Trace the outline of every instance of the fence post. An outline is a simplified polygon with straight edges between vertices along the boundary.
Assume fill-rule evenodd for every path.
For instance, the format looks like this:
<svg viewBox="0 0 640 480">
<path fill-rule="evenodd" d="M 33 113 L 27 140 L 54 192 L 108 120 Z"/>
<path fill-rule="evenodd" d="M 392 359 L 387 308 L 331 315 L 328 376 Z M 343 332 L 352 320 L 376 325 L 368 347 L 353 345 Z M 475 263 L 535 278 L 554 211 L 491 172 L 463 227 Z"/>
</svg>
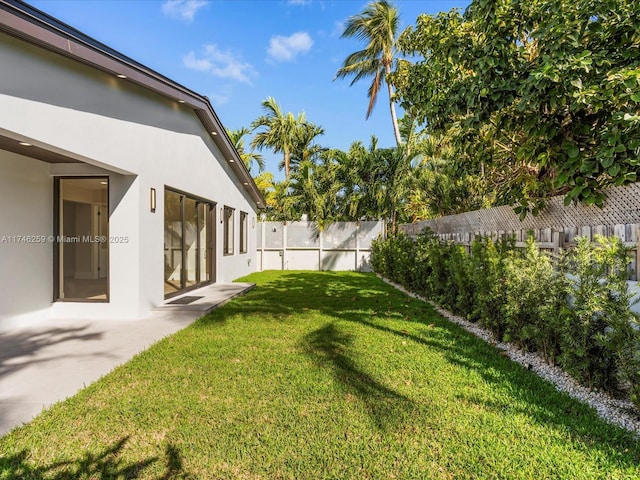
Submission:
<svg viewBox="0 0 640 480">
<path fill-rule="evenodd" d="M 288 225 L 286 221 L 284 221 L 283 224 L 283 248 L 282 269 L 284 270 L 288 270 L 287 252 L 288 238 Z"/>
<path fill-rule="evenodd" d="M 360 222 L 357 222 L 354 224 L 355 228 L 355 249 L 356 247 L 355 256 L 355 271 L 359 271 L 360 243 L 359 238 Z"/>
<path fill-rule="evenodd" d="M 636 230 L 636 270 L 635 274 L 636 278 L 636 281 L 640 281 L 640 275 L 638 272 L 640 269 L 640 224 L 635 224 Z"/>
<path fill-rule="evenodd" d="M 264 271 L 264 248 L 265 240 L 266 226 L 266 222 L 262 220 L 260 225 L 261 231 L 261 235 L 260 256 L 260 271 Z"/>
<path fill-rule="evenodd" d="M 587 239 L 587 240 L 592 241 L 593 239 L 591 226 L 585 226 L 581 226 L 578 230 L 579 236 L 588 238 Z"/>
<path fill-rule="evenodd" d="M 552 235 L 552 241 L 554 245 L 553 249 L 553 253 L 557 255 L 562 247 L 563 237 L 563 232 L 557 231 L 556 231 L 552 229 L 551 233 Z"/>
<path fill-rule="evenodd" d="M 319 239 L 318 262 L 319 260 L 318 267 L 319 271 L 323 270 L 322 260 L 323 262 L 323 255 L 324 241 L 325 229 L 321 229 L 319 235 Z"/>
</svg>

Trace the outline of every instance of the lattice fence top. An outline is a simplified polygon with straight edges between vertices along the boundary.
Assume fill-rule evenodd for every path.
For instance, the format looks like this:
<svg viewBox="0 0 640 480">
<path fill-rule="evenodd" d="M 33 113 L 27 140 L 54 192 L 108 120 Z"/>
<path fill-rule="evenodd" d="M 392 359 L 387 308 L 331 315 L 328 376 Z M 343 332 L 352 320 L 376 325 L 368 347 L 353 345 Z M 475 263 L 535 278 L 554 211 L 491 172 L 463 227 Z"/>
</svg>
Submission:
<svg viewBox="0 0 640 480">
<path fill-rule="evenodd" d="M 627 186 L 610 188 L 606 192 L 606 200 L 603 208 L 581 205 L 564 205 L 564 196 L 557 196 L 550 199 L 545 209 L 535 217 L 530 214 L 521 222 L 511 206 L 504 206 L 470 212 L 409 224 L 401 225 L 401 230 L 412 235 L 419 233 L 426 227 L 430 227 L 437 234 L 464 232 L 493 231 L 514 231 L 518 230 L 551 228 L 559 230 L 587 225 L 611 225 L 640 223 L 640 183 L 635 183 Z"/>
</svg>

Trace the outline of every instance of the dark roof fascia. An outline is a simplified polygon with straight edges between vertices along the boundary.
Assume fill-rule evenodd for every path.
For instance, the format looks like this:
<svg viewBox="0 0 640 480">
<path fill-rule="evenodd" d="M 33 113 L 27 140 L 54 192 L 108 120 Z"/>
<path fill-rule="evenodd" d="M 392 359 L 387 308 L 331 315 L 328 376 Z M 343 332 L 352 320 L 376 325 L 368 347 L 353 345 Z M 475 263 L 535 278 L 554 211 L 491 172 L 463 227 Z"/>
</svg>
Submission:
<svg viewBox="0 0 640 480">
<path fill-rule="evenodd" d="M 127 80 L 192 108 L 225 158 L 226 161 L 258 208 L 264 208 L 265 201 L 244 163 L 239 155 L 211 104 L 207 98 L 171 80 L 41 11 L 19 0 L 0 0 L 0 30 L 51 51 L 65 56 L 110 74 L 127 76 Z"/>
</svg>

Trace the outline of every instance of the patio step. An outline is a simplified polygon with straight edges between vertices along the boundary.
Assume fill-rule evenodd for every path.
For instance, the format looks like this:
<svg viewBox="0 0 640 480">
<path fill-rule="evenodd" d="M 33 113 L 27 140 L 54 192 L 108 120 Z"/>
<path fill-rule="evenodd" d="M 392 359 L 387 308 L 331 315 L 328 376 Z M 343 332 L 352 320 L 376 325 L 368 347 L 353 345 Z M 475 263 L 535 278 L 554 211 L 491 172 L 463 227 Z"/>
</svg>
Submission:
<svg viewBox="0 0 640 480">
<path fill-rule="evenodd" d="M 153 310 L 154 314 L 160 314 L 165 313 L 172 314 L 178 312 L 196 312 L 204 315 L 223 305 L 232 299 L 237 297 L 246 293 L 255 287 L 255 283 L 220 283 L 206 286 L 166 300 L 163 305 L 157 307 Z"/>
</svg>

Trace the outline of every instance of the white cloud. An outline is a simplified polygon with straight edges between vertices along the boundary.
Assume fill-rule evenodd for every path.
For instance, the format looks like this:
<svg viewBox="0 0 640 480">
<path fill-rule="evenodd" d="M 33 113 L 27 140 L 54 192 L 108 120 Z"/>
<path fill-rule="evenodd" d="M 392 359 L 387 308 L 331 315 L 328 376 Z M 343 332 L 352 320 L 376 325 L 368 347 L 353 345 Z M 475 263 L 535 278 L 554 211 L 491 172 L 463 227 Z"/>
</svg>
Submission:
<svg viewBox="0 0 640 480">
<path fill-rule="evenodd" d="M 208 1 L 204 0 L 166 0 L 162 6 L 162 12 L 169 17 L 187 21 L 188 22 L 192 22 L 198 10 L 208 4 Z"/>
<path fill-rule="evenodd" d="M 311 4 L 311 0 L 288 0 L 287 4 L 288 3 L 290 5 L 307 5 Z"/>
<path fill-rule="evenodd" d="M 219 49 L 215 44 L 205 45 L 204 53 L 202 58 L 197 58 L 193 50 L 183 57 L 183 62 L 186 67 L 190 69 L 204 72 L 208 72 L 217 77 L 226 79 L 230 79 L 249 84 L 251 83 L 251 79 L 257 75 L 252 65 L 241 60 L 241 58 L 229 50 L 224 51 Z"/>
<path fill-rule="evenodd" d="M 207 71 L 211 69 L 212 65 L 210 61 L 206 59 L 197 59 L 193 51 L 192 51 L 183 57 L 183 61 L 185 66 L 190 69 L 200 71 Z"/>
<path fill-rule="evenodd" d="M 213 104 L 214 108 L 218 106 L 223 105 L 229 102 L 230 98 L 228 94 L 220 93 L 212 93 L 210 96 L 211 103 Z"/>
<path fill-rule="evenodd" d="M 313 44 L 313 41 L 307 32 L 297 32 L 287 37 L 276 35 L 271 37 L 268 52 L 267 51 L 269 58 L 277 62 L 290 61 L 294 60 L 298 55 L 307 53 L 311 48 Z"/>
</svg>

